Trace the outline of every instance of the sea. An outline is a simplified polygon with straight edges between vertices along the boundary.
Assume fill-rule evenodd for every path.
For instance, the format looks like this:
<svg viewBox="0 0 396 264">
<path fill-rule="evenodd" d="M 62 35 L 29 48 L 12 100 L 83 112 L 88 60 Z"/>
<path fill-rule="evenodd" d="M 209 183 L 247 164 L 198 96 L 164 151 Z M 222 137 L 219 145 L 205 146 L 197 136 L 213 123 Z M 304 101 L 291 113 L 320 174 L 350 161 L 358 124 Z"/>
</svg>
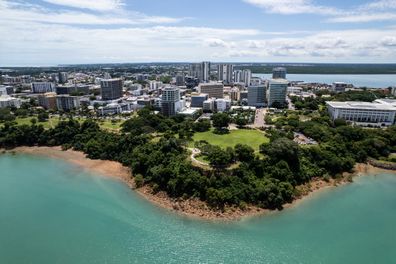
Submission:
<svg viewBox="0 0 396 264">
<path fill-rule="evenodd" d="M 287 79 L 290 81 L 300 81 L 308 83 L 320 83 L 331 84 L 334 82 L 344 82 L 350 84 L 352 84 L 356 87 L 381 88 L 386 88 L 396 86 L 396 74 L 372 74 L 374 75 L 366 74 L 345 75 L 335 74 L 287 74 Z M 270 74 L 253 74 L 254 77 L 260 77 L 266 79 L 270 79 L 272 75 Z"/>
<path fill-rule="evenodd" d="M 0 263 L 8 264 L 99 263 L 257 263 L 335 263 L 396 263 L 396 175 L 391 173 L 371 174 L 356 178 L 354 183 L 316 193 L 292 208 L 266 215 L 233 222 L 222 222 L 188 218 L 158 207 L 138 195 L 121 182 L 99 175 L 95 175 L 61 160 L 22 154 L 2 154 L 0 158 Z"/>
</svg>

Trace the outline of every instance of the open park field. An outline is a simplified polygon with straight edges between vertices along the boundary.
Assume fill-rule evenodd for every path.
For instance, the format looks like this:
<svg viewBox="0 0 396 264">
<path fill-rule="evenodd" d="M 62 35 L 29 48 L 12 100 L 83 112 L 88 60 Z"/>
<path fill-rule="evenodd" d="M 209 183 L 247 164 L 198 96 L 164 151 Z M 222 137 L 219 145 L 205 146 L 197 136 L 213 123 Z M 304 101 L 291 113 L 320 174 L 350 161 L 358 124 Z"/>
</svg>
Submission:
<svg viewBox="0 0 396 264">
<path fill-rule="evenodd" d="M 227 134 L 216 134 L 211 131 L 204 132 L 200 133 L 195 133 L 192 140 L 196 141 L 205 140 L 210 144 L 219 146 L 223 148 L 229 147 L 233 147 L 238 144 L 243 144 L 247 145 L 251 147 L 256 151 L 258 151 L 261 144 L 269 142 L 269 140 L 264 133 L 258 130 L 251 129 L 240 129 L 236 130 L 232 130 Z"/>
</svg>

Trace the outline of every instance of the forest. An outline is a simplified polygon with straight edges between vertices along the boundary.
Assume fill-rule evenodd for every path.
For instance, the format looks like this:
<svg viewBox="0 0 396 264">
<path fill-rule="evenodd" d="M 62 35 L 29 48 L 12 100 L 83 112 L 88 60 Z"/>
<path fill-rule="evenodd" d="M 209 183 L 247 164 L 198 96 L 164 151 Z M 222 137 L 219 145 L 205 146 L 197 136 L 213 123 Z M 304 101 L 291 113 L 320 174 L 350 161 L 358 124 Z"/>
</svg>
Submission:
<svg viewBox="0 0 396 264">
<path fill-rule="evenodd" d="M 209 170 L 193 166 L 189 158 L 188 144 L 195 132 L 210 129 L 210 122 L 197 123 L 190 119 L 181 116 L 167 118 L 146 108 L 139 111 L 137 116 L 125 121 L 119 134 L 102 130 L 94 120 L 87 120 L 81 123 L 72 118 L 61 122 L 51 129 L 45 129 L 39 123 L 33 122 L 29 125 L 17 125 L 6 114 L 0 125 L 0 148 L 11 149 L 18 146 L 60 146 L 64 149 L 72 149 L 85 152 L 90 159 L 114 160 L 130 167 L 138 186 L 150 185 L 155 192 L 164 191 L 171 197 L 190 198 L 200 198 L 215 209 L 221 210 L 228 206 L 237 206 L 243 209 L 248 204 L 270 209 L 281 209 L 284 204 L 292 201 L 298 194 L 296 186 L 306 183 L 316 177 L 326 179 L 340 177 L 341 173 L 351 171 L 357 162 L 364 162 L 369 158 L 387 157 L 396 150 L 396 126 L 385 129 L 366 129 L 339 124 L 333 124 L 325 113 L 306 122 L 290 119 L 287 131 L 283 129 L 272 129 L 266 132 L 266 136 L 270 138 L 270 142 L 260 145 L 260 153 L 255 153 L 251 147 L 239 144 L 232 148 L 224 149 L 202 142 L 211 167 Z M 292 140 L 292 131 L 303 133 L 319 142 L 316 146 L 300 146 Z M 234 163 L 238 166 L 228 166 Z"/>
</svg>

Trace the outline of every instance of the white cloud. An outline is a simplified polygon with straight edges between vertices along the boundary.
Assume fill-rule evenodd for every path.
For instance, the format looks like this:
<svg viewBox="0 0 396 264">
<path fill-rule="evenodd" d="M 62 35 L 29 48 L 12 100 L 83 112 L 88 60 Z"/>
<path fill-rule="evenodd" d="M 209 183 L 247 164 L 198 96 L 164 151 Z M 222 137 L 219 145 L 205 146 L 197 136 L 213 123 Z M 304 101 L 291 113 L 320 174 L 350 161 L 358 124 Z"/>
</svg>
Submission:
<svg viewBox="0 0 396 264">
<path fill-rule="evenodd" d="M 335 8 L 331 7 L 318 5 L 314 4 L 312 0 L 242 0 L 248 3 L 259 7 L 264 9 L 267 13 L 288 14 L 317 14 L 332 15 L 339 14 L 340 11 Z"/>
<path fill-rule="evenodd" d="M 263 9 L 268 13 L 283 14 L 283 15 L 304 14 L 312 14 L 323 15 L 329 17 L 324 22 L 337 23 L 358 23 L 380 21 L 385 21 L 396 20 L 396 13 L 391 11 L 396 8 L 396 0 L 380 0 L 358 6 L 348 9 L 339 9 L 334 7 L 315 4 L 314 0 L 242 0 L 245 2 Z"/>
<path fill-rule="evenodd" d="M 396 47 L 396 37 L 394 36 L 387 36 L 383 38 L 380 42 L 383 46 L 392 47 Z"/>
<path fill-rule="evenodd" d="M 379 1 L 375 1 L 361 6 L 361 9 L 366 10 L 383 10 L 396 9 L 396 0 L 381 0 Z"/>
<path fill-rule="evenodd" d="M 120 9 L 124 4 L 125 3 L 121 0 L 44 0 L 42 1 L 47 2 L 52 4 L 70 7 L 77 8 L 85 9 L 89 9 L 99 11 L 108 11 Z"/>
<path fill-rule="evenodd" d="M 381 21 L 396 20 L 396 14 L 394 13 L 356 13 L 358 14 L 353 14 L 331 18 L 325 21 L 328 21 L 326 22 L 339 23 L 355 23 L 368 22 Z"/>
<path fill-rule="evenodd" d="M 126 25 L 149 24 L 154 24 L 177 23 L 185 18 L 177 18 L 157 16 L 150 16 L 136 12 L 128 12 L 115 13 L 109 12 L 105 14 L 96 14 L 70 10 L 61 10 L 57 11 L 46 9 L 41 6 L 24 3 L 0 0 L 0 20 L 3 20 L 50 23 L 68 24 L 83 25 Z"/>
</svg>

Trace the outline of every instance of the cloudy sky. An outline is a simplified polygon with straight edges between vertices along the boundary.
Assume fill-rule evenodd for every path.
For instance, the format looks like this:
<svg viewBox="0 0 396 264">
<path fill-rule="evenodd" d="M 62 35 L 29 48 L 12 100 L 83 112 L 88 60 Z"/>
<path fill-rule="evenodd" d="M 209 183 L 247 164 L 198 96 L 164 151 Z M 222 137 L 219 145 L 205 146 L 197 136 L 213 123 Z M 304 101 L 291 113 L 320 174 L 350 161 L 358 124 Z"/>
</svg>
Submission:
<svg viewBox="0 0 396 264">
<path fill-rule="evenodd" d="M 186 62 L 205 60 L 239 62 L 396 62 L 396 0 L 215 0 L 11 0 L 0 0 L 0 66 L 47 65 L 90 63 L 154 62 L 171 61 Z"/>
</svg>

